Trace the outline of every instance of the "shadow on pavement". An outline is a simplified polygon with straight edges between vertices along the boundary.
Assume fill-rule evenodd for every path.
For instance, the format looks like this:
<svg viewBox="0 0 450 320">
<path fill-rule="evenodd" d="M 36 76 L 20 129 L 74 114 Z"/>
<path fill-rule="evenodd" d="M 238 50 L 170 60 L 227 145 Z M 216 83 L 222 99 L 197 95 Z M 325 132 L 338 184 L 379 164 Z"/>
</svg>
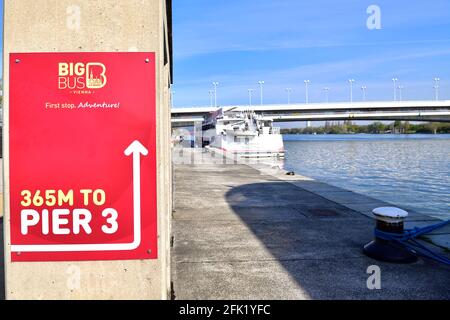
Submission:
<svg viewBox="0 0 450 320">
<path fill-rule="evenodd" d="M 372 239 L 373 221 L 354 211 L 305 190 L 284 182 L 266 182 L 241 185 L 229 190 L 225 196 L 227 203 L 263 245 L 270 254 L 295 281 L 302 293 L 298 296 L 315 299 L 450 299 L 450 285 L 449 270 L 443 266 L 426 263 L 422 261 L 408 265 L 399 265 L 379 262 L 368 258 L 362 252 L 362 246 Z M 288 290 L 294 290 L 295 286 L 283 283 L 281 271 L 268 263 L 252 266 L 254 272 L 271 275 L 269 281 L 280 279 L 272 284 L 272 290 L 276 291 L 275 286 L 284 287 Z M 369 265 L 380 265 L 382 290 L 369 290 L 366 283 L 369 276 L 366 271 Z M 283 205 L 270 209 L 271 203 Z M 262 283 L 261 289 L 271 290 Z M 256 277 L 254 283 L 259 283 Z"/>
<path fill-rule="evenodd" d="M 172 277 L 176 299 L 436 299 L 450 299 L 450 268 L 420 260 L 414 264 L 404 265 L 384 263 L 370 259 L 362 253 L 363 245 L 373 239 L 374 221 L 358 212 L 302 188 L 300 180 L 290 183 L 244 165 L 209 164 L 205 165 L 177 165 L 174 172 L 175 181 L 174 192 L 175 209 L 173 217 Z M 381 290 L 368 289 L 368 266 L 379 265 Z M 330 186 L 320 183 L 305 182 L 306 186 L 320 190 L 329 190 Z M 379 203 L 363 203 L 369 207 Z"/>
</svg>

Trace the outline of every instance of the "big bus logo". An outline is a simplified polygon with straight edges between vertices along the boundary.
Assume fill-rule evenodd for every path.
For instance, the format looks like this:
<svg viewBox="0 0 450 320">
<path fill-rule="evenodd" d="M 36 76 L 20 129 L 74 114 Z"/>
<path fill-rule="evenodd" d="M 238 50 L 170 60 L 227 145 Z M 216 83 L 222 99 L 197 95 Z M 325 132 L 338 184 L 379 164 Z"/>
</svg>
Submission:
<svg viewBox="0 0 450 320">
<path fill-rule="evenodd" d="M 58 72 L 59 77 L 58 80 L 58 88 L 62 90 L 67 89 L 76 89 L 80 90 L 85 89 L 99 89 L 105 86 L 107 81 L 106 72 L 106 68 L 104 64 L 96 62 L 86 63 L 88 64 L 80 63 L 69 63 L 63 62 L 59 63 Z"/>
</svg>

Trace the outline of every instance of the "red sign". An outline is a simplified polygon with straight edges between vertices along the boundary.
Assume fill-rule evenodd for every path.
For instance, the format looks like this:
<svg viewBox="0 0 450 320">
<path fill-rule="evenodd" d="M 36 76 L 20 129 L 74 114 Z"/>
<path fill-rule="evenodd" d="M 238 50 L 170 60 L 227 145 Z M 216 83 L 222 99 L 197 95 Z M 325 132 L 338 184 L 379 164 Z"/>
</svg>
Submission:
<svg viewBox="0 0 450 320">
<path fill-rule="evenodd" d="M 19 53 L 10 55 L 10 106 L 9 111 L 10 141 L 10 201 L 11 261 L 50 261 L 157 259 L 156 134 L 155 111 L 156 100 L 155 85 L 155 53 L 123 53 Z"/>
</svg>

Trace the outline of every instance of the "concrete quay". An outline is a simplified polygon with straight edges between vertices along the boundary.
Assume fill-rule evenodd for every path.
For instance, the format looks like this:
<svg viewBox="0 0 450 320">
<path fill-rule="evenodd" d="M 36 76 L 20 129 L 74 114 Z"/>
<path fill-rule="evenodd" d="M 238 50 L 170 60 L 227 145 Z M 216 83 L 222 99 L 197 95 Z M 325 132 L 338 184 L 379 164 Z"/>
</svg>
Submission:
<svg viewBox="0 0 450 320">
<path fill-rule="evenodd" d="M 173 243 L 171 264 L 174 299 L 450 299 L 450 268 L 428 260 L 419 259 L 416 263 L 404 265 L 379 262 L 365 256 L 361 248 L 373 238 L 374 221 L 370 213 L 373 208 L 390 204 L 297 175 L 291 177 L 275 166 L 255 163 L 242 164 L 228 159 L 224 160 L 205 152 L 174 149 L 174 208 L 172 226 Z M 435 223 L 436 219 L 412 211 L 405 227 L 420 226 Z M 373 265 L 379 266 L 381 289 L 368 289 L 367 282 L 371 274 L 367 273 L 368 267 Z M 448 245 L 450 237 L 450 228 L 436 231 L 433 237 L 443 246 Z M 449 252 L 433 245 L 433 249 L 442 253 Z"/>
</svg>

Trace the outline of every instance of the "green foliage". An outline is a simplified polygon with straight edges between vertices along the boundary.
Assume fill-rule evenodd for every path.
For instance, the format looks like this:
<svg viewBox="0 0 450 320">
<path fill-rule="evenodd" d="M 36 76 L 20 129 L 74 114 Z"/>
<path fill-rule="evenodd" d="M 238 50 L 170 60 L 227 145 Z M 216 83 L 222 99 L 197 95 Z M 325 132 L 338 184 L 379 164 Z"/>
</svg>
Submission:
<svg viewBox="0 0 450 320">
<path fill-rule="evenodd" d="M 385 124 L 381 122 L 376 122 L 366 125 L 358 125 L 354 124 L 350 121 L 344 121 L 343 123 L 337 122 L 331 122 L 327 121 L 323 126 L 317 127 L 295 128 L 281 129 L 281 134 L 337 134 L 360 133 L 374 134 L 391 133 L 412 134 L 416 133 L 425 134 L 450 134 L 450 123 L 444 123 L 432 122 L 428 123 L 412 124 L 407 121 L 403 122 L 398 120 L 389 124 Z"/>
</svg>

